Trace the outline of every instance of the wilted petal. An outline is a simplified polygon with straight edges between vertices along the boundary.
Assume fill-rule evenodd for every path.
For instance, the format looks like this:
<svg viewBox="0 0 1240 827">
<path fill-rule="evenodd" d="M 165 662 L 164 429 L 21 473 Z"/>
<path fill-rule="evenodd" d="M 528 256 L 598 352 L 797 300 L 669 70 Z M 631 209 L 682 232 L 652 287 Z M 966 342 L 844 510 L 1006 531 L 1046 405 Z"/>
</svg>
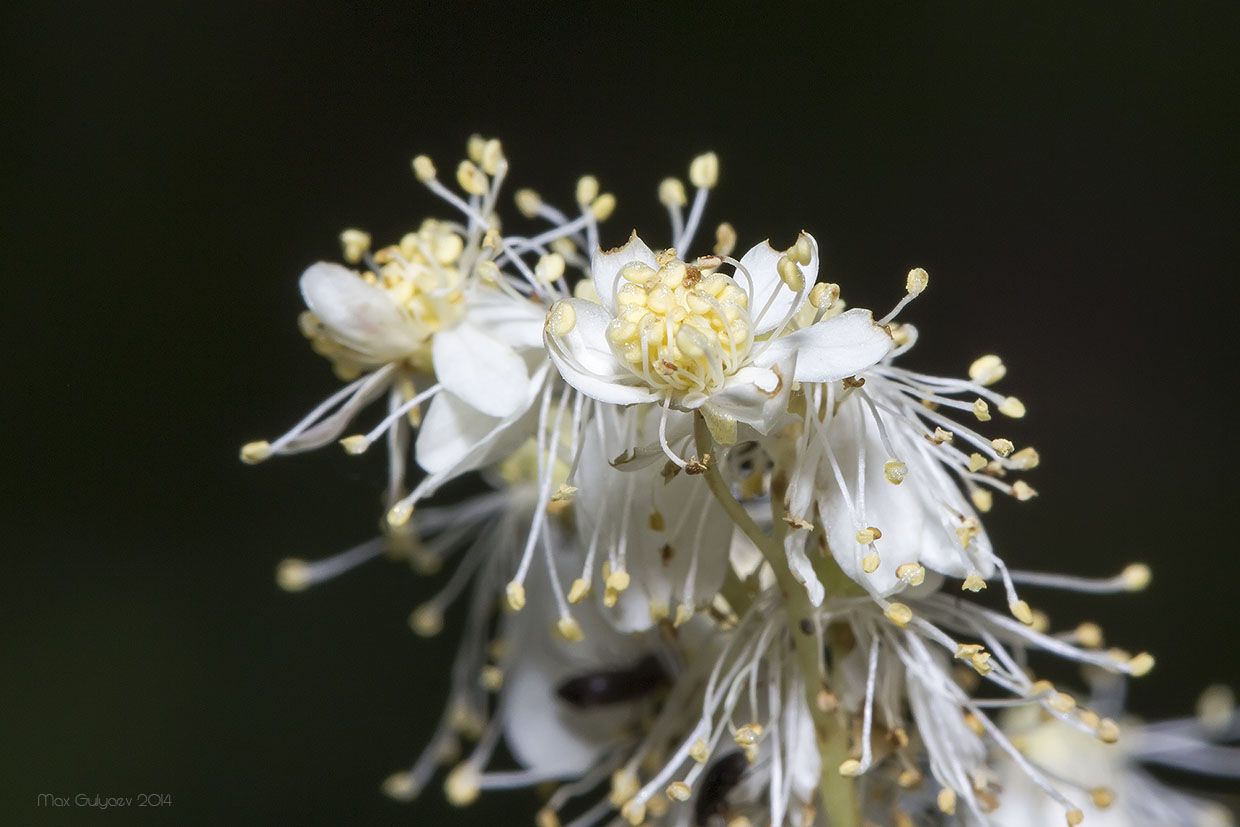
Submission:
<svg viewBox="0 0 1240 827">
<path fill-rule="evenodd" d="M 320 262 L 309 267 L 301 276 L 300 287 L 305 303 L 338 342 L 379 363 L 399 360 L 415 350 L 423 341 L 412 319 L 382 288 L 366 283 L 354 272 L 335 264 Z"/>
</svg>

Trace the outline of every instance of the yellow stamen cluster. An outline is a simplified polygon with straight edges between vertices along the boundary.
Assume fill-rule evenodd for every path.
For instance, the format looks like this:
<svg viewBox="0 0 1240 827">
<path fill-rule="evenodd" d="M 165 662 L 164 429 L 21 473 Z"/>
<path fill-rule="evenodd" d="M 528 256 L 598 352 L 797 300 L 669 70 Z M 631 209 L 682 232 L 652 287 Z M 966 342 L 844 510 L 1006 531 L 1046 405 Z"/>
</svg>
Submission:
<svg viewBox="0 0 1240 827">
<path fill-rule="evenodd" d="M 622 362 L 653 387 L 665 390 L 707 392 L 722 385 L 725 377 L 740 367 L 752 346 L 752 327 L 748 311 L 748 295 L 731 277 L 678 260 L 673 249 L 659 254 L 657 270 L 636 261 L 626 265 L 620 274 L 624 283 L 617 292 L 618 317 L 611 322 L 606 335 L 613 350 Z"/>
</svg>

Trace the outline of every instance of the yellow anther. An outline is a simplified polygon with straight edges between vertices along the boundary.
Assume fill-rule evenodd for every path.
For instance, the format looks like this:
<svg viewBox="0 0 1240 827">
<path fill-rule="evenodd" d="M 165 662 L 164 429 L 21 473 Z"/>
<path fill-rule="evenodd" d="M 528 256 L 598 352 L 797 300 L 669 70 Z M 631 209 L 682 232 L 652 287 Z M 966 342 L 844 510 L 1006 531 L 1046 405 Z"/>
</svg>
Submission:
<svg viewBox="0 0 1240 827">
<path fill-rule="evenodd" d="M 860 530 L 856 533 L 855 538 L 858 543 L 864 545 L 868 545 L 881 537 L 881 532 L 873 527 L 868 527 Z"/>
<path fill-rule="evenodd" d="M 637 776 L 633 771 L 622 768 L 613 773 L 611 779 L 611 790 L 608 798 L 617 806 L 633 797 L 638 791 L 640 787 Z"/>
<path fill-rule="evenodd" d="M 416 798 L 420 790 L 409 772 L 402 771 L 391 775 L 382 782 L 381 789 L 384 794 L 397 801 L 408 802 Z"/>
<path fill-rule="evenodd" d="M 412 504 L 403 502 L 399 502 L 388 511 L 386 517 L 387 523 L 393 528 L 399 528 L 405 525 L 411 517 L 414 509 Z"/>
<path fill-rule="evenodd" d="M 1048 698 L 1046 702 L 1052 709 L 1060 713 L 1065 714 L 1073 710 L 1077 703 L 1075 698 L 1070 694 L 1063 692 L 1056 692 Z"/>
<path fill-rule="evenodd" d="M 463 807 L 473 803 L 477 798 L 480 792 L 480 781 L 478 771 L 472 764 L 466 762 L 458 765 L 448 776 L 444 786 L 446 797 L 451 804 Z"/>
<path fill-rule="evenodd" d="M 673 625 L 678 628 L 694 616 L 694 607 L 682 603 L 677 606 L 676 614 L 674 620 Z"/>
<path fill-rule="evenodd" d="M 371 236 L 366 232 L 356 229 L 346 229 L 339 235 L 343 250 L 343 258 L 347 263 L 356 264 L 369 249 L 371 244 Z"/>
<path fill-rule="evenodd" d="M 1033 610 L 1033 620 L 1031 627 L 1034 631 L 1043 634 L 1049 631 L 1050 627 L 1050 620 L 1047 614 L 1040 610 Z"/>
<path fill-rule="evenodd" d="M 816 283 L 811 289 L 809 295 L 809 301 L 812 306 L 819 309 L 829 309 L 838 300 L 840 293 L 840 289 L 837 284 L 829 283 Z"/>
<path fill-rule="evenodd" d="M 802 266 L 808 266 L 813 260 L 813 246 L 808 235 L 802 232 L 793 246 L 789 248 L 787 252 L 788 256 Z"/>
<path fill-rule="evenodd" d="M 909 768 L 902 771 L 897 778 L 897 784 L 903 789 L 913 789 L 919 786 L 923 780 L 922 774 L 914 768 Z"/>
<path fill-rule="evenodd" d="M 497 666 L 488 664 L 483 667 L 480 673 L 480 682 L 483 687 L 490 692 L 494 693 L 499 691 L 502 687 L 503 683 L 503 671 Z"/>
<path fill-rule="evenodd" d="M 1082 811 L 1074 808 L 1067 811 L 1065 815 L 1066 823 L 1071 827 L 1077 827 L 1084 821 L 1084 815 Z"/>
<path fill-rule="evenodd" d="M 861 774 L 861 764 L 859 760 L 850 758 L 842 762 L 839 766 L 838 771 L 841 776 L 850 777 L 855 777 Z"/>
<path fill-rule="evenodd" d="M 412 160 L 412 168 L 419 181 L 425 183 L 430 181 L 436 178 L 437 172 L 435 167 L 427 155 L 419 155 Z"/>
<path fill-rule="evenodd" d="M 598 179 L 591 175 L 586 175 L 579 179 L 576 186 L 576 200 L 578 204 L 584 207 L 592 202 L 598 197 L 600 189 Z"/>
<path fill-rule="evenodd" d="M 247 464 L 256 464 L 267 459 L 271 456 L 271 450 L 269 442 L 265 441 L 254 441 L 246 444 L 241 448 L 240 455 L 241 460 Z"/>
<path fill-rule="evenodd" d="M 501 143 L 498 139 L 491 139 L 486 141 L 482 148 L 480 158 L 475 160 L 488 175 L 495 175 L 506 162 Z"/>
<path fill-rule="evenodd" d="M 605 607 L 610 608 L 614 607 L 617 604 L 620 592 L 610 587 L 605 587 L 603 597 L 603 603 Z"/>
<path fill-rule="evenodd" d="M 978 420 L 983 422 L 991 420 L 991 415 L 989 411 L 989 406 L 985 400 L 979 397 L 975 401 L 972 408 L 973 413 Z"/>
<path fill-rule="evenodd" d="M 669 799 L 681 802 L 688 801 L 691 796 L 691 789 L 688 784 L 681 781 L 677 781 L 671 783 L 667 788 L 666 793 Z"/>
<path fill-rule="evenodd" d="M 561 822 L 556 812 L 548 807 L 543 807 L 537 812 L 535 822 L 537 827 L 561 827 Z"/>
<path fill-rule="evenodd" d="M 540 257 L 534 269 L 536 277 L 545 283 L 553 283 L 564 276 L 566 266 L 564 258 L 557 253 L 550 253 Z"/>
<path fill-rule="evenodd" d="M 959 527 L 955 529 L 955 533 L 960 543 L 962 548 L 967 548 L 974 538 L 980 534 L 980 524 L 975 517 L 966 517 Z"/>
<path fill-rule="evenodd" d="M 470 195 L 481 196 L 487 192 L 489 183 L 486 174 L 472 162 L 464 159 L 457 167 L 457 181 L 461 188 Z"/>
<path fill-rule="evenodd" d="M 1023 600 L 1016 600 L 1009 603 L 1009 608 L 1013 616 L 1026 625 L 1032 625 L 1033 621 L 1033 614 L 1027 602 Z"/>
<path fill-rule="evenodd" d="M 589 208 L 596 221 L 606 221 L 613 213 L 617 203 L 614 194 L 608 192 L 600 195 L 591 203 Z"/>
<path fill-rule="evenodd" d="M 962 590 L 967 590 L 975 593 L 987 587 L 983 578 L 977 572 L 971 572 L 966 577 L 962 585 Z"/>
<path fill-rule="evenodd" d="M 1032 498 L 1038 494 L 1034 489 L 1022 480 L 1017 480 L 1012 487 L 1012 495 L 1019 501 L 1026 501 Z"/>
<path fill-rule="evenodd" d="M 608 572 L 606 576 L 606 588 L 613 589 L 618 592 L 622 592 L 629 587 L 631 580 L 629 573 L 626 570 L 620 569 Z"/>
<path fill-rule="evenodd" d="M 981 357 L 973 362 L 968 369 L 969 378 L 982 385 L 990 385 L 1002 379 L 1006 373 L 1006 367 L 998 355 L 989 354 Z"/>
<path fill-rule="evenodd" d="M 1207 688 L 1199 697 L 1196 708 L 1196 715 L 1203 728 L 1212 733 L 1220 733 L 1226 731 L 1236 712 L 1236 700 L 1234 692 L 1225 684 L 1216 684 Z"/>
<path fill-rule="evenodd" d="M 365 452 L 368 446 L 366 439 L 363 435 L 352 435 L 339 440 L 345 451 L 351 455 L 359 455 Z"/>
<path fill-rule="evenodd" d="M 1010 464 L 1021 470 L 1029 470 L 1036 467 L 1040 463 L 1040 458 L 1036 450 L 1031 445 L 1018 451 L 1011 455 L 1010 460 Z"/>
<path fill-rule="evenodd" d="M 1113 791 L 1104 787 L 1095 787 L 1090 792 L 1091 799 L 1095 806 L 1101 809 L 1105 809 L 1111 806 L 1115 800 L 1115 795 Z"/>
<path fill-rule="evenodd" d="M 991 446 L 999 456 L 1005 458 L 1012 455 L 1015 449 L 1013 444 L 1010 440 L 1003 438 L 991 439 Z"/>
<path fill-rule="evenodd" d="M 530 188 L 525 188 L 518 190 L 515 194 L 515 202 L 520 212 L 527 218 L 535 218 L 542 205 L 542 199 L 536 191 Z"/>
<path fill-rule="evenodd" d="M 761 733 L 762 728 L 758 725 L 746 725 L 737 729 L 732 738 L 736 744 L 743 747 L 751 746 L 757 743 Z"/>
<path fill-rule="evenodd" d="M 870 574 L 874 573 L 879 567 L 881 562 L 880 557 L 876 552 L 870 552 L 862 558 L 862 568 L 865 573 Z"/>
<path fill-rule="evenodd" d="M 1099 648 L 1103 645 L 1103 634 L 1101 629 L 1097 624 L 1090 622 L 1084 622 L 1079 625 L 1075 631 L 1077 639 L 1083 647 L 1094 649 Z"/>
<path fill-rule="evenodd" d="M 572 604 L 578 604 L 588 596 L 591 590 L 590 582 L 582 578 L 576 578 L 571 586 L 568 595 L 568 601 Z"/>
<path fill-rule="evenodd" d="M 1011 418 L 1021 418 L 1025 416 L 1026 412 L 1026 408 L 1022 401 L 1013 395 L 1005 398 L 998 409 L 1000 413 Z"/>
<path fill-rule="evenodd" d="M 514 581 L 508 583 L 505 590 L 506 600 L 509 607 L 512 611 L 519 611 L 525 606 L 526 600 L 525 588 L 521 583 Z"/>
<path fill-rule="evenodd" d="M 942 788 L 937 795 L 936 802 L 939 810 L 946 814 L 951 815 L 955 813 L 957 802 L 957 796 L 954 790 L 950 788 Z"/>
<path fill-rule="evenodd" d="M 475 163 L 480 164 L 482 163 L 484 149 L 487 141 L 479 133 L 474 133 L 467 139 L 466 150 L 467 157 Z"/>
<path fill-rule="evenodd" d="M 733 251 L 737 242 L 737 233 L 731 224 L 727 222 L 722 222 L 716 229 L 716 242 L 713 251 L 716 255 L 723 256 L 730 255 Z"/>
<path fill-rule="evenodd" d="M 1129 669 L 1129 674 L 1135 677 L 1141 677 L 1149 673 L 1155 665 L 1155 659 L 1149 652 L 1142 652 L 1133 657 L 1128 663 Z"/>
<path fill-rule="evenodd" d="M 709 757 L 709 749 L 706 742 L 700 738 L 695 741 L 690 750 L 690 755 L 697 763 L 705 763 Z"/>
<path fill-rule="evenodd" d="M 985 728 L 981 721 L 975 714 L 970 712 L 965 714 L 964 719 L 965 725 L 976 735 L 980 737 L 985 733 Z"/>
<path fill-rule="evenodd" d="M 660 202 L 669 207 L 684 207 L 687 203 L 687 197 L 683 183 L 678 178 L 668 177 L 661 182 L 658 189 L 658 195 Z"/>
<path fill-rule="evenodd" d="M 1143 590 L 1149 585 L 1152 575 L 1148 565 L 1141 563 L 1134 563 L 1127 566 L 1120 575 L 1125 590 L 1134 592 Z"/>
<path fill-rule="evenodd" d="M 987 458 L 981 454 L 976 452 L 970 454 L 968 465 L 968 469 L 975 473 L 980 471 L 985 468 L 988 463 Z"/>
<path fill-rule="evenodd" d="M 977 488 L 971 494 L 971 499 L 977 510 L 983 513 L 989 512 L 993 505 L 993 495 L 991 491 L 987 489 Z"/>
<path fill-rule="evenodd" d="M 910 607 L 905 604 L 896 602 L 892 602 L 885 608 L 884 613 L 889 620 L 902 628 L 906 627 L 909 622 L 913 619 L 913 613 Z"/>
<path fill-rule="evenodd" d="M 412 630 L 419 636 L 429 638 L 442 632 L 444 619 L 441 609 L 434 604 L 428 603 L 418 607 L 410 614 L 408 622 Z"/>
<path fill-rule="evenodd" d="M 666 601 L 658 598 L 652 598 L 648 604 L 648 611 L 652 621 L 657 623 L 669 617 L 670 613 L 670 609 Z"/>
<path fill-rule="evenodd" d="M 717 155 L 713 152 L 709 152 L 694 158 L 690 165 L 689 178 L 694 187 L 712 189 L 717 183 L 719 171 L 719 164 Z"/>
<path fill-rule="evenodd" d="M 576 327 L 576 313 L 572 305 L 567 301 L 559 301 L 553 306 L 548 315 L 547 326 L 549 331 L 556 336 L 566 336 Z"/>
<path fill-rule="evenodd" d="M 581 642 L 584 638 L 584 632 L 578 621 L 571 616 L 565 615 L 557 620 L 556 627 L 560 635 L 566 640 L 572 642 Z"/>
<path fill-rule="evenodd" d="M 887 461 L 884 466 L 883 476 L 890 483 L 897 485 L 904 481 L 908 473 L 908 468 L 906 464 L 898 460 L 893 459 Z"/>
<path fill-rule="evenodd" d="M 951 443 L 954 439 L 954 435 L 952 432 L 936 426 L 932 439 L 937 444 Z"/>
<path fill-rule="evenodd" d="M 984 651 L 984 647 L 979 644 L 957 644 L 957 648 L 954 657 L 963 660 L 967 660 L 979 653 Z"/>
<path fill-rule="evenodd" d="M 916 296 L 922 293 L 928 285 L 928 272 L 922 268 L 915 268 L 909 271 L 906 280 L 906 290 L 909 295 Z"/>
<path fill-rule="evenodd" d="M 924 582 L 926 571 L 922 565 L 915 563 L 906 563 L 897 567 L 896 572 L 896 576 L 903 581 L 912 586 L 916 586 L 920 585 Z"/>
<path fill-rule="evenodd" d="M 803 290 L 804 286 L 804 277 L 800 269 L 795 261 L 786 254 L 778 259 L 776 268 L 782 282 L 791 290 L 795 292 Z"/>
<path fill-rule="evenodd" d="M 1102 718 L 1099 722 L 1096 729 L 1098 737 L 1105 743 L 1114 743 L 1118 741 L 1120 736 L 1120 730 L 1119 726 L 1113 719 L 1107 718 Z"/>
<path fill-rule="evenodd" d="M 645 802 L 633 797 L 621 807 L 621 815 L 632 825 L 640 825 L 645 821 L 646 815 L 646 806 Z"/>
<path fill-rule="evenodd" d="M 488 259 L 484 259 L 477 262 L 475 269 L 480 279 L 485 283 L 494 285 L 499 283 L 501 278 L 501 274 L 497 265 L 492 261 Z"/>
<path fill-rule="evenodd" d="M 311 585 L 311 571 L 309 566 L 304 560 L 293 558 L 288 558 L 283 560 L 278 564 L 276 574 L 276 582 L 281 589 L 290 592 L 303 591 Z"/>
<path fill-rule="evenodd" d="M 969 663 L 978 674 L 985 675 L 993 670 L 989 662 L 991 657 L 990 653 L 984 651 L 976 653 L 969 658 Z"/>
</svg>

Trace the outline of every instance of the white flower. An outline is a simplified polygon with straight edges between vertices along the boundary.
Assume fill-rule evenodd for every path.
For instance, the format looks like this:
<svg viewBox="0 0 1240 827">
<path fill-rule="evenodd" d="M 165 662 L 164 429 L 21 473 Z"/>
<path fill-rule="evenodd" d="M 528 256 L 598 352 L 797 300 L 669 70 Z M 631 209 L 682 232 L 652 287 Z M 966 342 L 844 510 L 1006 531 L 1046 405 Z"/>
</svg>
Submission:
<svg viewBox="0 0 1240 827">
<path fill-rule="evenodd" d="M 670 249 L 656 255 L 635 233 L 625 245 L 609 252 L 595 251 L 590 272 L 600 303 L 573 298 L 557 303 L 548 315 L 545 334 L 549 356 L 571 386 L 601 402 L 620 405 L 654 402 L 681 410 L 702 410 L 719 442 L 735 441 L 738 421 L 766 433 L 782 419 L 792 381 L 830 382 L 854 374 L 878 361 L 891 349 L 890 337 L 866 311 L 856 310 L 785 336 L 780 336 L 799 309 L 818 270 L 817 245 L 811 235 L 803 232 L 794 246 L 781 253 L 765 242 L 753 248 L 737 263 L 714 255 L 685 263 Z M 717 269 L 727 261 L 734 264 L 736 276 L 727 276 Z"/>
</svg>

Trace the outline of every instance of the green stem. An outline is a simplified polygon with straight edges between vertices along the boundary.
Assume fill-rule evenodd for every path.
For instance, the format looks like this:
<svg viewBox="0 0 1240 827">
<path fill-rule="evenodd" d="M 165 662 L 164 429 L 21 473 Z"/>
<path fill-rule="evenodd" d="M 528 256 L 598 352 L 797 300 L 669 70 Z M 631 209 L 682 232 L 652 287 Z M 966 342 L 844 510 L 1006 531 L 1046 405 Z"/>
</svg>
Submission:
<svg viewBox="0 0 1240 827">
<path fill-rule="evenodd" d="M 796 580 L 788 566 L 782 542 L 764 533 L 735 498 L 710 454 L 713 442 L 704 418 L 699 412 L 695 419 L 695 441 L 706 482 L 713 495 L 737 525 L 754 543 L 773 570 L 782 595 L 805 691 L 805 699 L 815 728 L 821 765 L 820 792 L 823 806 L 833 827 L 859 827 L 861 821 L 854 783 L 851 778 L 839 774 L 838 768 L 848 757 L 848 723 L 844 710 L 824 711 L 818 699 L 825 689 L 819 667 L 819 651 L 814 632 L 813 611 L 806 589 Z M 772 485 L 772 508 L 777 510 L 783 499 L 781 481 L 779 497 Z M 776 513 L 775 529 L 778 535 L 783 524 L 781 514 Z"/>
</svg>

